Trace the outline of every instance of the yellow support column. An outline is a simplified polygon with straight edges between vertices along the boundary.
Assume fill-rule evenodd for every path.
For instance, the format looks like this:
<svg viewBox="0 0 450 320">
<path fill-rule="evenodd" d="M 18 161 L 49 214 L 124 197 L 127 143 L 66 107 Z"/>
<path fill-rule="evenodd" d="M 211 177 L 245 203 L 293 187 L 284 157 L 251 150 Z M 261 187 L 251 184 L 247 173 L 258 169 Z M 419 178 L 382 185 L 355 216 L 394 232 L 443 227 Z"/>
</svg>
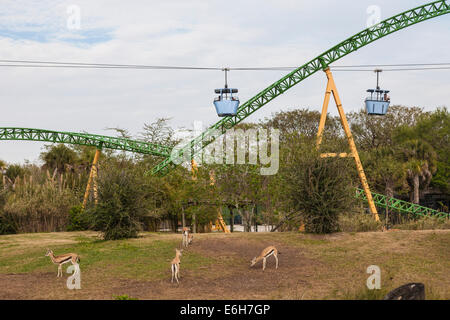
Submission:
<svg viewBox="0 0 450 320">
<path fill-rule="evenodd" d="M 83 210 L 85 208 L 89 197 L 90 191 L 92 184 L 94 184 L 94 193 L 95 203 L 97 204 L 98 200 L 97 199 L 97 180 L 96 182 L 97 174 L 97 165 L 99 157 L 101 152 L 100 149 L 97 149 L 94 158 L 89 177 L 88 182 L 86 189 L 82 206 Z"/>
<path fill-rule="evenodd" d="M 331 93 L 333 95 L 339 114 L 341 123 L 345 132 L 351 152 L 351 154 L 342 153 L 340 154 L 322 154 L 321 157 L 347 157 L 351 156 L 355 159 L 358 175 L 366 195 L 371 213 L 373 214 L 376 221 L 379 221 L 379 217 L 372 196 L 356 147 L 342 105 L 332 74 L 328 66 L 324 71 L 326 74 L 328 81 L 325 96 L 317 137 L 317 149 L 321 145 L 322 138 L 325 122 L 327 115 L 327 110 Z"/>
<path fill-rule="evenodd" d="M 231 233 L 229 229 L 228 229 L 224 220 L 221 214 L 220 208 L 218 208 L 218 216 L 215 223 L 215 227 L 214 230 L 218 230 L 223 229 L 221 230 L 225 233 Z M 210 174 L 210 185 L 214 185 L 215 183 L 214 174 L 212 171 Z M 213 223 L 211 222 L 210 222 L 211 224 Z"/>
<path fill-rule="evenodd" d="M 318 149 L 322 141 L 323 132 L 327 116 L 327 111 L 329 103 L 331 92 L 331 88 L 330 81 L 328 81 L 327 84 L 322 110 L 317 136 L 317 147 Z"/>
</svg>

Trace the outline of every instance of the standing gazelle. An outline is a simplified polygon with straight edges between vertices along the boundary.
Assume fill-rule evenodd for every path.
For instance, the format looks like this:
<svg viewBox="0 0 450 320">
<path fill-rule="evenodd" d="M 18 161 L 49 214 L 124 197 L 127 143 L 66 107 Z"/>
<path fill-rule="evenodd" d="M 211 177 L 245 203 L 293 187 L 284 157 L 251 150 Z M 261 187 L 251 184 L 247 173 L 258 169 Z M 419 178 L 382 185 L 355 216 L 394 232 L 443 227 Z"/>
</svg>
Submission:
<svg viewBox="0 0 450 320">
<path fill-rule="evenodd" d="M 189 234 L 189 229 L 186 227 L 184 227 L 182 231 L 182 247 L 186 248 L 192 241 L 192 237 L 190 233 Z"/>
<path fill-rule="evenodd" d="M 48 249 L 47 250 L 47 254 L 46 252 L 45 256 L 49 256 L 54 264 L 58 264 L 58 272 L 57 277 L 61 276 L 62 278 L 62 265 L 71 261 L 73 265 L 77 264 L 80 262 L 80 258 L 77 254 L 73 253 L 69 253 L 56 256 L 54 254 L 52 250 Z"/>
<path fill-rule="evenodd" d="M 193 239 L 193 234 L 189 233 L 191 234 L 188 234 L 188 245 L 190 245 L 192 243 Z"/>
<path fill-rule="evenodd" d="M 278 267 L 278 260 L 277 256 L 279 252 L 278 251 L 274 246 L 270 246 L 266 248 L 265 248 L 258 257 L 254 257 L 251 261 L 251 267 L 261 260 L 263 260 L 263 271 L 265 270 L 266 264 L 266 259 L 272 255 L 273 255 L 276 261 L 276 270 Z"/>
<path fill-rule="evenodd" d="M 180 272 L 179 274 L 180 268 L 180 262 L 181 264 L 180 258 L 182 255 L 182 253 L 183 249 L 179 250 L 180 249 L 175 249 L 176 251 L 176 255 L 174 259 L 172 260 L 171 265 L 172 277 L 171 282 L 173 283 L 174 276 L 178 284 L 179 283 L 178 279 L 180 276 Z"/>
</svg>

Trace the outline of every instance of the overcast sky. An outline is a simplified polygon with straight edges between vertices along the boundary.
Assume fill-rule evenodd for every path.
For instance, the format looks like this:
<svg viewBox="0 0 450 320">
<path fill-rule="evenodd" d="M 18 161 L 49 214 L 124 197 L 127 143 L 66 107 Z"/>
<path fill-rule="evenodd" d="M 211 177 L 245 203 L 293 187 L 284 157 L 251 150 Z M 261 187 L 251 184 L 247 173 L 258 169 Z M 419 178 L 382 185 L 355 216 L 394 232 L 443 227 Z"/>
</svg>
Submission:
<svg viewBox="0 0 450 320">
<path fill-rule="evenodd" d="M 367 12 L 371 5 L 379 6 L 382 20 L 426 2 L 409 0 L 383 1 L 350 0 L 330 1 L 259 0 L 255 1 L 212 1 L 94 0 L 85 1 L 39 0 L 0 0 L 0 59 L 60 61 L 103 63 L 219 67 L 251 67 L 300 66 L 341 41 L 364 29 L 373 12 Z M 161 117 L 170 117 L 172 126 L 191 128 L 194 121 L 202 121 L 206 127 L 218 120 L 213 104 L 214 89 L 223 86 L 224 76 L 222 71 L 144 70 L 10 68 L 0 67 L 0 126 L 35 128 L 114 135 L 107 127 L 121 127 L 137 135 L 145 123 L 150 123 Z M 445 15 L 413 26 L 375 42 L 341 59 L 335 65 L 450 62 L 450 15 Z M 391 104 L 422 107 L 427 111 L 442 106 L 449 106 L 450 96 L 449 70 L 434 71 L 384 72 L 381 76 L 381 87 L 391 90 Z M 321 109 L 326 81 L 324 73 L 317 73 L 265 106 L 245 121 L 257 121 L 278 111 L 299 108 Z M 346 112 L 362 109 L 366 89 L 375 86 L 376 77 L 373 72 L 336 72 L 334 74 Z M 289 72 L 282 71 L 232 71 L 229 75 L 229 86 L 239 88 L 239 97 L 242 103 Z M 35 142 L 0 142 L 0 158 L 9 162 L 37 161 L 44 144 Z M 80 10 L 80 29 L 76 27 L 76 8 Z M 331 105 L 330 112 L 336 115 L 335 107 Z"/>
</svg>

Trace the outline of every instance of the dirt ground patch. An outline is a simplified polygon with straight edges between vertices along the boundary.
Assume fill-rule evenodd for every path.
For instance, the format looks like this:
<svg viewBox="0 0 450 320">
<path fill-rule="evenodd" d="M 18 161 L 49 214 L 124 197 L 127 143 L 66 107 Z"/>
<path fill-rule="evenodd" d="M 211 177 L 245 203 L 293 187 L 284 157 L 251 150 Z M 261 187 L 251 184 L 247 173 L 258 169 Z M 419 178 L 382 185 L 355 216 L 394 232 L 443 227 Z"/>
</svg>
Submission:
<svg viewBox="0 0 450 320">
<path fill-rule="evenodd" d="M 206 234 L 196 235 L 193 244 L 183 252 L 185 256 L 198 257 L 215 262 L 194 268 L 189 263 L 190 259 L 182 257 L 180 284 L 170 283 L 170 270 L 167 264 L 167 278 L 155 280 L 117 277 L 108 272 L 108 265 L 88 268 L 84 272 L 82 263 L 82 290 L 70 290 L 65 286 L 68 274 L 64 273 L 63 278 L 56 278 L 57 266 L 53 266 L 55 272 L 0 273 L 0 299 L 113 299 L 117 296 L 124 295 L 140 299 L 331 299 L 343 297 L 332 293 L 346 288 L 364 288 L 365 270 L 369 262 L 386 254 L 380 250 L 373 250 L 377 243 L 385 246 L 384 250 L 388 251 L 387 244 L 397 240 L 393 245 L 399 252 L 385 258 L 387 262 L 383 270 L 387 270 L 401 281 L 411 280 L 425 276 L 439 293 L 438 298 L 444 299 L 448 298 L 448 282 L 446 272 L 449 262 L 448 252 L 445 248 L 450 232 L 417 232 L 413 234 L 406 232 L 395 234 L 342 234 L 331 237 L 320 237 L 297 234 L 234 234 L 230 235 L 218 234 Z M 250 260 L 268 245 L 275 245 L 279 251 L 279 269 L 275 270 L 275 258 L 269 257 L 266 270 L 262 272 L 262 262 L 250 268 Z M 413 255 L 407 260 L 397 262 L 409 272 L 403 278 L 396 273 L 396 258 Z M 129 240 L 133 244 L 150 242 L 154 238 L 165 240 L 172 237 L 152 235 L 146 238 Z M 417 265 L 410 264 L 420 258 L 429 260 L 418 261 Z M 437 266 L 425 264 L 432 262 Z M 371 257 L 367 261 L 363 257 Z"/>
</svg>

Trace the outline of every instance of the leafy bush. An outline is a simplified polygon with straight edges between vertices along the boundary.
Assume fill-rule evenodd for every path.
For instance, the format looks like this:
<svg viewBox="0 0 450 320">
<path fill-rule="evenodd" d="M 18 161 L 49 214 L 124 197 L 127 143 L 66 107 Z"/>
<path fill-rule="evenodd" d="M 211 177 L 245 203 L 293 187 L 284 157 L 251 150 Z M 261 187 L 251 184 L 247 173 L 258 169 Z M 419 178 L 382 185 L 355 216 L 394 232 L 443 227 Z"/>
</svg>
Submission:
<svg viewBox="0 0 450 320">
<path fill-rule="evenodd" d="M 354 164 L 347 159 L 321 158 L 315 148 L 314 144 L 306 142 L 297 147 L 295 150 L 291 150 L 286 162 L 283 172 L 284 191 L 293 208 L 302 213 L 304 223 L 306 232 L 322 234 L 336 232 L 340 230 L 339 225 L 339 215 L 344 212 L 349 211 L 353 206 L 355 202 L 353 195 L 354 191 L 352 184 L 352 178 L 350 172 L 354 171 Z"/>
<path fill-rule="evenodd" d="M 144 173 L 141 167 L 134 165 L 129 161 L 125 160 L 113 160 L 103 165 L 99 173 L 98 182 L 99 201 L 96 207 L 91 208 L 88 212 L 92 214 L 93 227 L 103 232 L 103 236 L 105 240 L 112 240 L 137 237 L 142 225 L 143 218 L 147 211 L 147 206 L 149 199 L 149 193 L 146 191 L 147 187 L 145 182 Z"/>
<path fill-rule="evenodd" d="M 83 210 L 81 205 L 76 205 L 78 206 L 73 206 L 69 211 L 69 224 L 67 228 L 67 231 L 79 231 L 88 230 L 91 224 L 91 222 L 90 215 L 84 211 Z"/>
<path fill-rule="evenodd" d="M 6 198 L 5 200 L 6 193 L 4 190 L 0 192 L 0 235 L 5 234 L 12 234 L 17 233 L 17 227 L 8 215 L 3 212 L 3 208 L 5 204 Z"/>
<path fill-rule="evenodd" d="M 9 216 L 5 215 L 4 213 L 0 213 L 0 235 L 9 234 L 13 234 L 17 233 L 17 227 Z"/>
</svg>

